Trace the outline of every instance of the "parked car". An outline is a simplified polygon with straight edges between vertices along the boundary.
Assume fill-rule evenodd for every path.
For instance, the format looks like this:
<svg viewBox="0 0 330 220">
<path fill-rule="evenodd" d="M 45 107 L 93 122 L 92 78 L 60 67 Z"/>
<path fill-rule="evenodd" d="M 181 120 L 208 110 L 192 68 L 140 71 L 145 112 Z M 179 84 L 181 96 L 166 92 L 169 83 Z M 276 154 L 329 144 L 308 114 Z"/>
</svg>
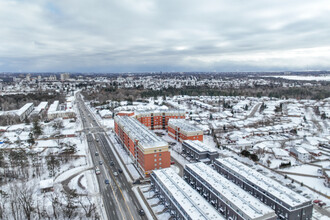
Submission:
<svg viewBox="0 0 330 220">
<path fill-rule="evenodd" d="M 111 166 L 114 166 L 114 162 L 112 160 L 110 163 Z"/>
<path fill-rule="evenodd" d="M 95 156 L 99 156 L 99 154 L 96 150 L 95 155 Z"/>
<path fill-rule="evenodd" d="M 118 172 L 121 173 L 123 172 L 121 168 L 118 168 Z"/>
<path fill-rule="evenodd" d="M 118 173 L 116 172 L 112 173 L 115 175 L 113 176 L 118 176 Z"/>
<path fill-rule="evenodd" d="M 321 207 L 326 206 L 326 203 L 325 202 L 321 202 L 317 204 Z"/>
<path fill-rule="evenodd" d="M 109 180 L 107 179 L 105 179 L 105 184 L 109 184 Z"/>
<path fill-rule="evenodd" d="M 99 164 L 102 165 L 103 163 L 103 161 L 99 161 Z"/>
<path fill-rule="evenodd" d="M 171 161 L 170 164 L 173 165 L 176 163 L 173 161 Z"/>
<path fill-rule="evenodd" d="M 98 167 L 95 168 L 95 173 L 98 175 L 101 173 Z"/>
</svg>

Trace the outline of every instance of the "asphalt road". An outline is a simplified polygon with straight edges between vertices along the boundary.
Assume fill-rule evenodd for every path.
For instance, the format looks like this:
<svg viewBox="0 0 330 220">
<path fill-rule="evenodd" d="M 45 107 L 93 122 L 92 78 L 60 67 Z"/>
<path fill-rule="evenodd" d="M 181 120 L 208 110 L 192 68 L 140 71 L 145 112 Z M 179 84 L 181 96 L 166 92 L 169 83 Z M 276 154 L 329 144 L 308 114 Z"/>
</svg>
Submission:
<svg viewBox="0 0 330 220">
<path fill-rule="evenodd" d="M 108 220 L 125 219 L 147 219 L 147 216 L 140 216 L 138 212 L 142 208 L 132 190 L 132 184 L 127 181 L 123 173 L 119 173 L 120 165 L 110 147 L 110 143 L 107 138 L 104 130 L 99 125 L 78 94 L 77 93 L 77 98 L 80 114 L 87 140 L 94 166 L 99 168 L 100 172 L 97 176 L 100 192 L 101 193 Z M 106 178 L 109 182 L 109 184 L 105 183 Z M 100 165 L 100 161 L 103 161 L 102 165 Z M 99 155 L 95 155 L 97 151 Z"/>
</svg>

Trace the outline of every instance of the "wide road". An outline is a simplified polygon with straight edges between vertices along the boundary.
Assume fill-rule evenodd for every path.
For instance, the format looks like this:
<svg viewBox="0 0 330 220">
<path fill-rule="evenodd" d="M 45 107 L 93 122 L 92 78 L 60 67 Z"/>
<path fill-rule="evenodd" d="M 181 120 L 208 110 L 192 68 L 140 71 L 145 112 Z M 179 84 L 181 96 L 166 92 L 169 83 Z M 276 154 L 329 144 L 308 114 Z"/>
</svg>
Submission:
<svg viewBox="0 0 330 220">
<path fill-rule="evenodd" d="M 128 182 L 124 175 L 121 171 L 119 163 L 111 149 L 109 139 L 106 133 L 99 125 L 93 115 L 86 107 L 78 92 L 77 96 L 78 106 L 83 125 L 94 166 L 99 168 L 101 173 L 97 177 L 98 182 L 108 220 L 125 219 L 129 220 L 132 219 L 147 219 L 147 217 L 139 215 L 138 211 L 142 209 L 132 189 L 132 184 Z M 109 184 L 104 183 L 106 179 L 109 180 Z M 102 166 L 100 163 L 102 160 Z"/>
</svg>

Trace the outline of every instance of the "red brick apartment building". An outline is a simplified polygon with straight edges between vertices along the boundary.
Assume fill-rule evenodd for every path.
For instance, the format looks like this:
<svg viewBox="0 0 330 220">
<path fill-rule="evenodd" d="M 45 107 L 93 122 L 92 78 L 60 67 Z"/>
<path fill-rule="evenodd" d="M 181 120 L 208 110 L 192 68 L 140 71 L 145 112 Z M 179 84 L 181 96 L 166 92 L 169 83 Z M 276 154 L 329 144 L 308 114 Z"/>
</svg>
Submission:
<svg viewBox="0 0 330 220">
<path fill-rule="evenodd" d="M 170 119 L 168 123 L 168 135 L 174 139 L 182 143 L 185 140 L 196 140 L 203 141 L 203 130 L 198 128 L 197 127 L 190 124 L 184 120 L 176 120 Z"/>
<path fill-rule="evenodd" d="M 142 170 L 144 174 L 148 176 L 152 170 L 170 167 L 170 153 L 168 149 L 168 143 L 148 129 L 145 125 L 141 124 L 138 120 L 133 117 L 123 116 L 116 116 L 114 120 L 115 122 L 115 131 L 117 135 L 130 153 L 131 157 L 134 158 L 138 165 Z"/>
<path fill-rule="evenodd" d="M 154 111 L 146 111 L 136 112 L 135 115 L 136 119 L 139 121 L 151 130 L 162 129 L 164 130 L 167 129 L 169 119 L 185 119 L 185 111 L 177 110 L 156 110 Z"/>
</svg>

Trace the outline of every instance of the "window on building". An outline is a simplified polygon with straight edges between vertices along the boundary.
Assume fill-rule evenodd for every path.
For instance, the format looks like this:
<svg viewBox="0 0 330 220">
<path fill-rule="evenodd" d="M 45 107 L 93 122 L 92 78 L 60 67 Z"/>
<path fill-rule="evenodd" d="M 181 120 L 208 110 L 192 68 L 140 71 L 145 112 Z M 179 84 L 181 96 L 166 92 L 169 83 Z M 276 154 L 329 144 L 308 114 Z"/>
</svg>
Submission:
<svg viewBox="0 0 330 220">
<path fill-rule="evenodd" d="M 158 155 L 161 156 L 161 154 Z"/>
<path fill-rule="evenodd" d="M 157 162 L 157 159 L 154 159 L 155 162 Z"/>
<path fill-rule="evenodd" d="M 162 165 L 161 161 L 159 164 L 160 165 Z"/>
<path fill-rule="evenodd" d="M 157 164 L 157 163 L 155 163 L 154 165 L 156 168 Z"/>
<path fill-rule="evenodd" d="M 158 155 L 154 154 L 154 158 L 155 157 Z"/>
<path fill-rule="evenodd" d="M 160 162 L 162 158 L 159 158 Z"/>
</svg>

